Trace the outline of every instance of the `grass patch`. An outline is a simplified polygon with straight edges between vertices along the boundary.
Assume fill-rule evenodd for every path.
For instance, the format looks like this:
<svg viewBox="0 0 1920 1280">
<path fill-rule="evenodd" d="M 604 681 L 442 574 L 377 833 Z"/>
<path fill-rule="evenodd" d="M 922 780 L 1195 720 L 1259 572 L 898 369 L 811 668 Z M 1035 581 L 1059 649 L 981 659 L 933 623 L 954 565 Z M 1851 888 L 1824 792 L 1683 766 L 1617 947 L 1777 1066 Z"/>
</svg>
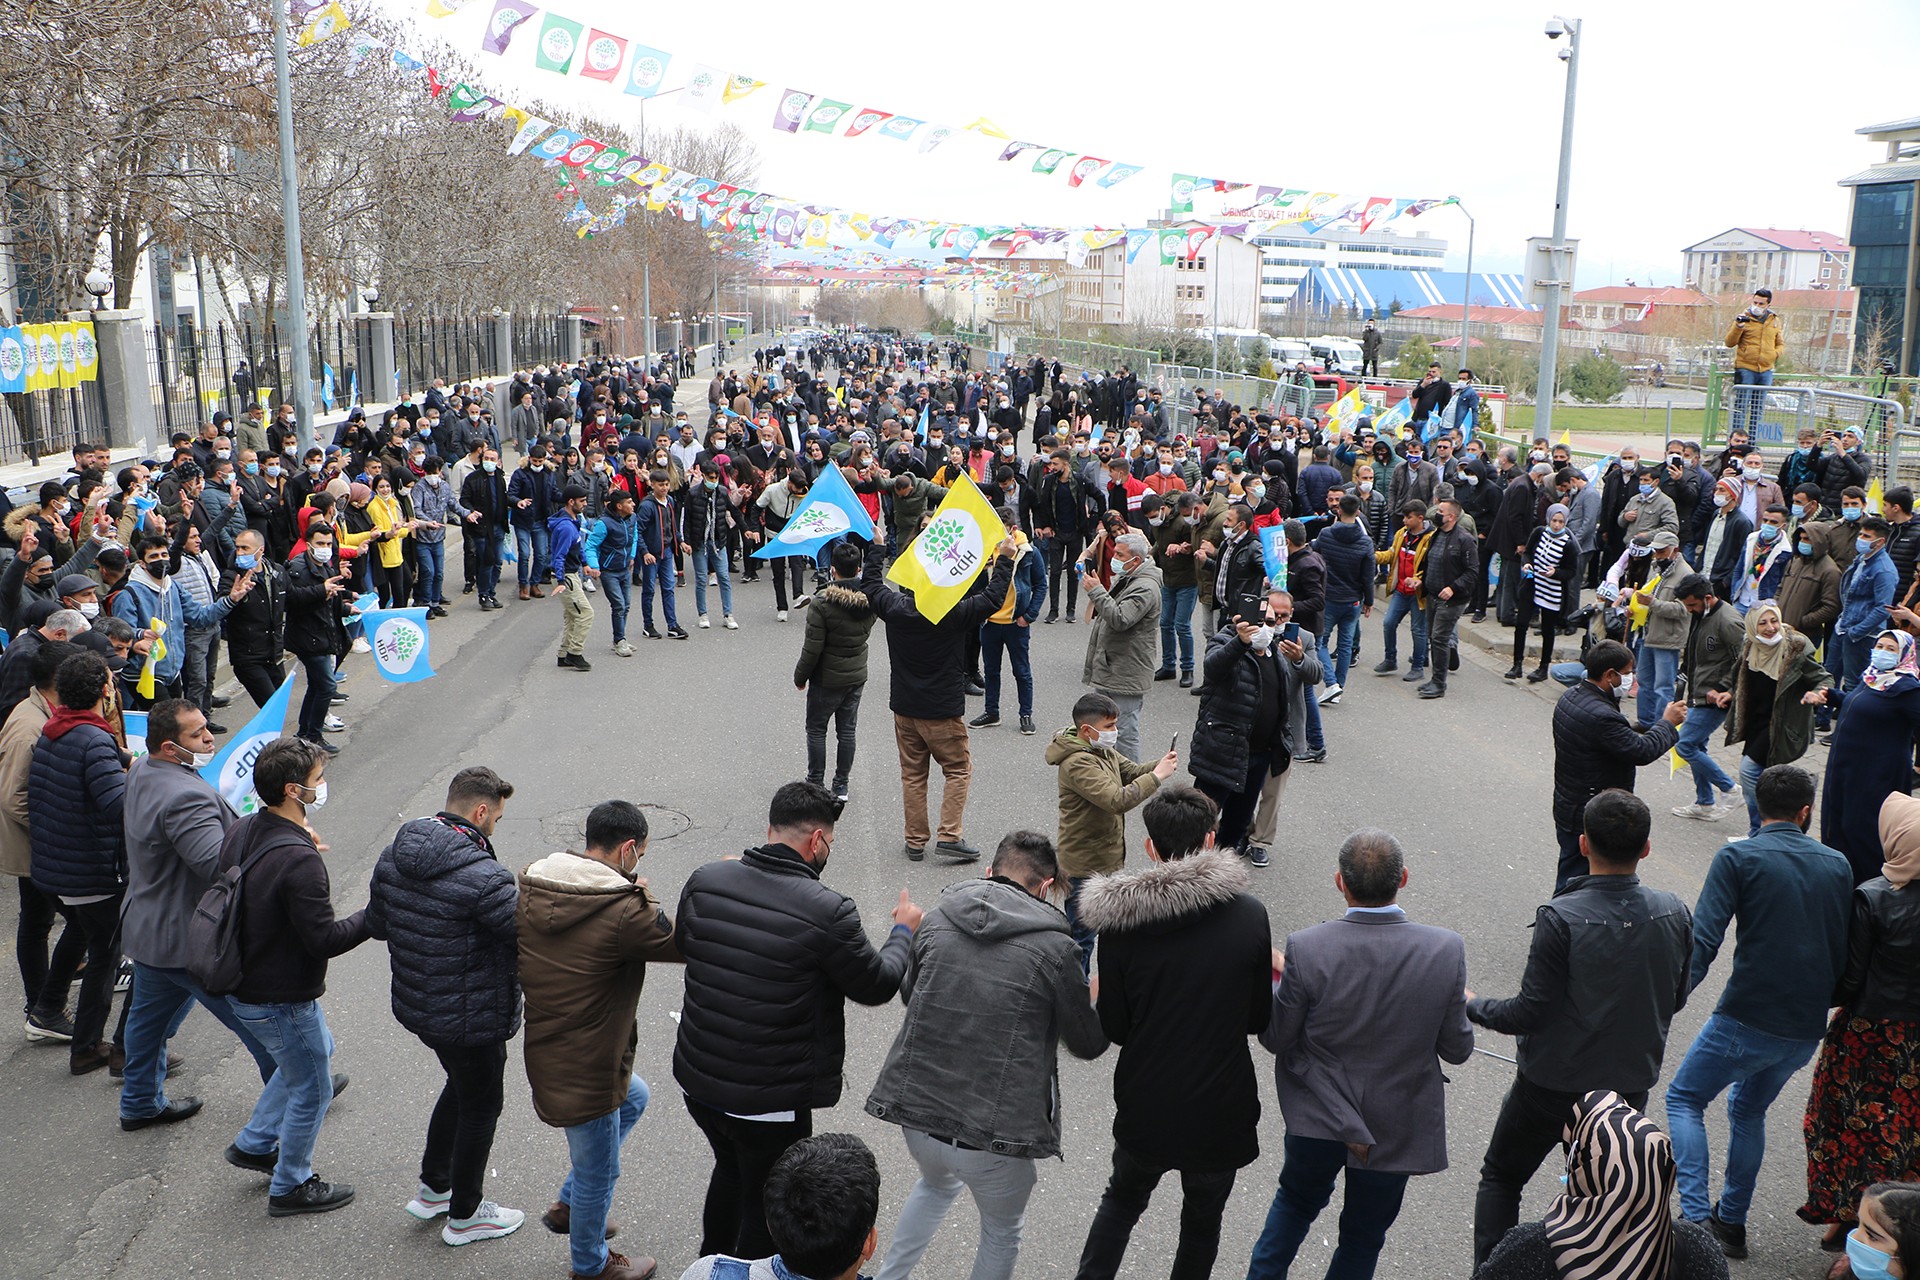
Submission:
<svg viewBox="0 0 1920 1280">
<path fill-rule="evenodd" d="M 1644 434 L 1665 435 L 1668 412 L 1663 405 L 1649 405 L 1645 411 L 1635 405 L 1554 405 L 1551 434 L 1556 440 L 1562 430 L 1609 434 Z M 1673 434 L 1678 438 L 1699 439 L 1705 423 L 1705 410 L 1701 408 L 1676 409 L 1672 413 Z M 1506 430 L 1508 434 L 1530 433 L 1534 423 L 1535 405 L 1509 405 L 1506 411 Z"/>
</svg>

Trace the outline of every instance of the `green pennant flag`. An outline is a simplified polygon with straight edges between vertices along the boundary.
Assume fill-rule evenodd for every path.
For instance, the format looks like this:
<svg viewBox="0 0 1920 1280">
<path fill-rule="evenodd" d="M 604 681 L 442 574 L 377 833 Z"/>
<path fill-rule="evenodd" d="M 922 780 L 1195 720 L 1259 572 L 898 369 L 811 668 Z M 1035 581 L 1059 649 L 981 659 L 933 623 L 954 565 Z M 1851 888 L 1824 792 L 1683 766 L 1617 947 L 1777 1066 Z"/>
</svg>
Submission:
<svg viewBox="0 0 1920 1280">
<path fill-rule="evenodd" d="M 548 12 L 545 16 L 537 48 L 535 64 L 538 68 L 561 74 L 568 73 L 584 29 L 582 24 Z"/>
<path fill-rule="evenodd" d="M 459 82 L 448 92 L 446 105 L 451 110 L 456 112 L 470 108 L 479 102 L 481 95 L 464 82 Z"/>
<path fill-rule="evenodd" d="M 852 110 L 852 103 L 830 100 L 823 97 L 815 101 L 807 116 L 804 131 L 815 131 L 831 134 L 848 112 Z"/>
<path fill-rule="evenodd" d="M 1056 149 L 1049 149 L 1044 151 L 1037 157 L 1032 170 L 1036 174 L 1049 175 L 1055 172 L 1059 165 L 1072 153 L 1066 150 Z"/>
<path fill-rule="evenodd" d="M 1195 190 L 1200 181 L 1194 176 L 1185 174 L 1174 174 L 1172 180 L 1169 208 L 1172 213 L 1190 213 L 1193 208 Z"/>
<path fill-rule="evenodd" d="M 1161 265 L 1170 265 L 1186 257 L 1187 240 L 1185 232 L 1178 230 L 1164 230 L 1157 236 Z"/>
</svg>

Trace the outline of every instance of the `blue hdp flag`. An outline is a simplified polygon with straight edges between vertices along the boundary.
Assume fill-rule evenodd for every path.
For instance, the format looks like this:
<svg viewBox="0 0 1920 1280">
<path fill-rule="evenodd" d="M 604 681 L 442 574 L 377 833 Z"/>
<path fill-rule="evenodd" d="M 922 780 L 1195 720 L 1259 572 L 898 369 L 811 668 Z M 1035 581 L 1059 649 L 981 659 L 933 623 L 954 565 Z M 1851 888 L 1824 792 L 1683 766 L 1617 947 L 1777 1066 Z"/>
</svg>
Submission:
<svg viewBox="0 0 1920 1280">
<path fill-rule="evenodd" d="M 1267 575 L 1272 589 L 1287 590 L 1287 545 L 1282 525 L 1276 524 L 1263 527 L 1258 531 Z"/>
<path fill-rule="evenodd" d="M 917 435 L 920 442 L 924 444 L 926 440 L 929 425 L 930 411 L 930 403 L 923 406 L 917 428 Z"/>
<path fill-rule="evenodd" d="M 379 673 L 388 680 L 397 683 L 417 682 L 434 676 L 429 654 L 430 645 L 425 607 L 368 611 L 362 620 Z"/>
<path fill-rule="evenodd" d="M 850 532 L 871 541 L 875 533 L 872 521 L 845 479 L 838 466 L 828 465 L 812 487 L 807 499 L 776 535 L 752 554 L 756 559 L 810 555 L 835 538 Z"/>
<path fill-rule="evenodd" d="M 202 777 L 218 790 L 235 811 L 243 815 L 257 811 L 261 807 L 253 789 L 253 764 L 265 746 L 282 736 L 294 680 L 286 678 L 258 714 L 218 752 L 213 760 L 200 771 Z"/>
<path fill-rule="evenodd" d="M 335 402 L 335 375 L 331 365 L 323 361 L 321 368 L 320 398 L 325 409 L 331 411 Z"/>
</svg>

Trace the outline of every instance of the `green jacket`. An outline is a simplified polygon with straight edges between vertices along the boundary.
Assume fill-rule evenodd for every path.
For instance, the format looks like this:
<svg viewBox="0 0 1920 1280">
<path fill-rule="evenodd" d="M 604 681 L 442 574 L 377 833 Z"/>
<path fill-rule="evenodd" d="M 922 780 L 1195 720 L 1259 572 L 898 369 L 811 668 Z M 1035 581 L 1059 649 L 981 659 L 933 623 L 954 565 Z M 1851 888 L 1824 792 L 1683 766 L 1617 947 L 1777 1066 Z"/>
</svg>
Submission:
<svg viewBox="0 0 1920 1280">
<path fill-rule="evenodd" d="M 806 617 L 806 629 L 794 676 L 795 685 L 803 688 L 812 681 L 824 688 L 846 688 L 866 683 L 868 644 L 875 617 L 866 595 L 839 581 L 822 588 L 813 598 Z"/>
<path fill-rule="evenodd" d="M 1688 678 L 1686 703 L 1689 708 L 1712 705 L 1705 694 L 1709 691 L 1727 692 L 1733 688 L 1737 665 L 1745 649 L 1745 620 L 1731 605 L 1721 602 L 1709 613 L 1703 613 L 1692 620 L 1683 654 L 1683 668 Z"/>
<path fill-rule="evenodd" d="M 1778 683 L 1773 702 L 1765 765 L 1792 763 L 1804 755 L 1812 741 L 1815 707 L 1801 704 L 1801 698 L 1811 690 L 1832 688 L 1834 679 L 1813 656 L 1813 643 L 1805 636 L 1795 632 L 1782 642 L 1792 646 L 1785 668 L 1784 678 Z M 1724 740 L 1729 746 L 1746 741 L 1746 726 L 1752 722 L 1750 670 L 1741 653 Z"/>
<path fill-rule="evenodd" d="M 1110 587 L 1092 586 L 1085 592 L 1089 633 L 1082 682 L 1108 693 L 1141 696 L 1149 690 L 1157 664 L 1162 580 L 1159 568 L 1150 560 L 1144 560 L 1133 571 L 1115 579 Z"/>
<path fill-rule="evenodd" d="M 1124 814 L 1143 802 L 1157 790 L 1159 782 L 1152 765 L 1128 761 L 1114 748 L 1093 746 L 1080 737 L 1074 727 L 1059 731 L 1046 747 L 1045 761 L 1057 769 L 1060 819 L 1055 853 L 1062 873 L 1073 878 L 1112 873 L 1123 868 L 1126 852 Z"/>
<path fill-rule="evenodd" d="M 928 510 L 937 506 L 947 495 L 948 490 L 921 477 L 910 476 L 911 488 L 903 495 L 890 485 L 883 490 L 892 498 L 894 529 L 899 545 L 903 547 L 918 534 L 921 521 Z"/>
<path fill-rule="evenodd" d="M 1197 546 L 1194 535 L 1194 528 L 1190 520 L 1169 513 L 1161 526 L 1147 530 L 1154 549 L 1153 559 L 1162 572 L 1163 585 L 1169 588 L 1192 587 L 1196 585 L 1195 561 L 1193 548 Z M 1189 550 L 1183 553 L 1170 552 L 1168 547 L 1187 543 Z"/>
</svg>

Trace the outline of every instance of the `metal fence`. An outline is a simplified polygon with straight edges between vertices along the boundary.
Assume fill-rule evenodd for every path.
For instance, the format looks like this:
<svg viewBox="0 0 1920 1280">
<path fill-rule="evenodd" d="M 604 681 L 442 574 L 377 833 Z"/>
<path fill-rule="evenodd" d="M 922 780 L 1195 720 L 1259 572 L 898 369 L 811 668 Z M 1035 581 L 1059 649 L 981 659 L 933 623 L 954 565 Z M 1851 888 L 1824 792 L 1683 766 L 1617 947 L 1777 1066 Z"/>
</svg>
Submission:
<svg viewBox="0 0 1920 1280">
<path fill-rule="evenodd" d="M 155 322 L 146 332 L 147 374 L 160 431 L 167 437 L 177 433 L 197 434 L 199 424 L 221 410 L 236 418 L 257 402 L 272 412 L 283 398 L 292 367 L 290 350 L 275 324 L 256 327 L 250 321 L 236 325 L 220 324 L 201 330 L 186 323 L 170 328 Z M 323 361 L 328 356 L 330 335 L 333 367 L 340 368 L 342 334 L 316 334 Z"/>
<path fill-rule="evenodd" d="M 64 454 L 81 441 L 99 441 L 107 438 L 104 398 L 98 378 L 73 387 L 10 394 L 0 397 L 0 464 L 23 460 L 36 465 L 43 456 Z"/>
<path fill-rule="evenodd" d="M 1854 375 L 1807 373 L 1777 374 L 1767 387 L 1736 385 L 1732 369 L 1716 369 L 1708 381 L 1703 439 L 1704 443 L 1722 443 L 1734 425 L 1756 427 L 1762 434 L 1753 438 L 1761 445 L 1792 446 L 1799 425 L 1798 408 L 1807 401 L 1797 393 L 1807 389 L 1815 393 L 1814 426 L 1833 420 L 1836 432 L 1856 423 L 1869 430 L 1869 444 L 1876 443 L 1874 434 L 1886 416 L 1855 408 L 1859 401 L 1887 401 L 1899 407 L 1901 420 L 1911 419 L 1920 379 L 1879 375 Z"/>
</svg>

